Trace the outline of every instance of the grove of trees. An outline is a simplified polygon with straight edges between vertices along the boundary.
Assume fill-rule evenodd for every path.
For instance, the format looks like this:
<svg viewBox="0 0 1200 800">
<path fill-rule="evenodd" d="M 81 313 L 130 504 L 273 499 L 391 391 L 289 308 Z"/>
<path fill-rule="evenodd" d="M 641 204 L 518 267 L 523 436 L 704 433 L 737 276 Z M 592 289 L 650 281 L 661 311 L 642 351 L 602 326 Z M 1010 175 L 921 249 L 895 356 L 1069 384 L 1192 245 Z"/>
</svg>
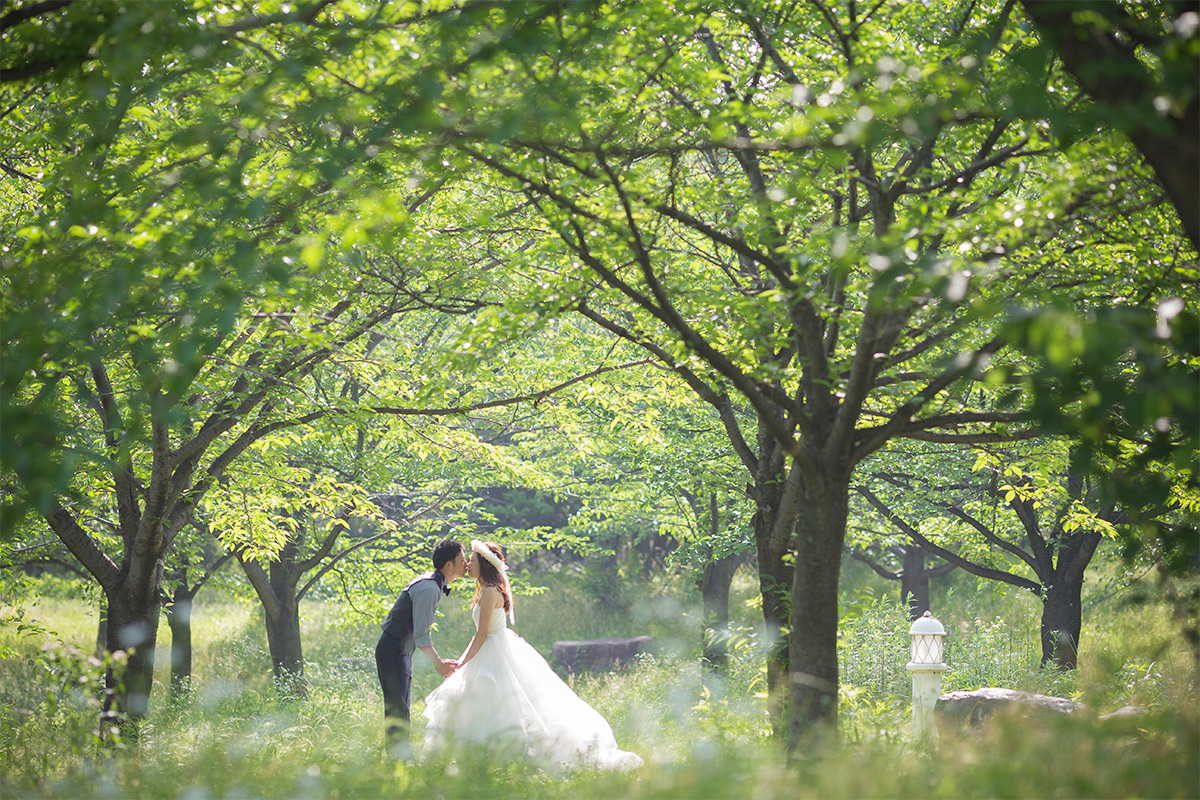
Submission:
<svg viewBox="0 0 1200 800">
<path fill-rule="evenodd" d="M 846 549 L 882 541 L 917 572 L 920 552 L 1042 597 L 1044 661 L 1070 669 L 1084 626 L 1078 592 L 1092 554 L 1108 540 L 1152 554 L 1168 573 L 1195 568 L 1200 397 L 1197 248 L 1200 244 L 1200 8 L 1197 4 L 991 0 L 636 3 L 322 0 L 292 3 L 47 1 L 0 4 L 0 347 L 0 519 L 12 569 L 49 550 L 91 579 L 103 597 L 105 649 L 131 653 L 114 705 L 135 720 L 149 709 L 158 625 L 166 601 L 173 627 L 211 571 L 238 561 L 263 607 L 277 676 L 304 685 L 297 600 L 321 587 L 362 599 L 415 570 L 430 538 L 487 520 L 480 487 L 520 487 L 571 500 L 572 524 L 495 526 L 524 551 L 563 547 L 593 554 L 610 535 L 676 540 L 708 604 L 709 644 L 718 641 L 733 566 L 752 562 L 761 592 L 773 729 L 792 749 L 837 730 L 839 581 Z"/>
</svg>

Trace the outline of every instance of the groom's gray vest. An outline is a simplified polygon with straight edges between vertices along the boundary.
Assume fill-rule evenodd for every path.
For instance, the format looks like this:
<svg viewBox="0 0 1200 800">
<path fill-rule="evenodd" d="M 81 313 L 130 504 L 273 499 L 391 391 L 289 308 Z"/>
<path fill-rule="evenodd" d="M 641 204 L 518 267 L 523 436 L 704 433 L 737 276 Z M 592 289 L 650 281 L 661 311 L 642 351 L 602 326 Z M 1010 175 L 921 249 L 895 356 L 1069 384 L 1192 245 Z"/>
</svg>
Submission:
<svg viewBox="0 0 1200 800">
<path fill-rule="evenodd" d="M 383 631 L 394 638 L 402 641 L 406 652 L 411 653 L 415 648 L 414 637 L 413 605 L 409 590 L 420 581 L 431 580 L 437 585 L 440 599 L 440 594 L 444 591 L 443 578 L 439 570 L 419 576 L 411 581 L 400 594 L 382 625 Z"/>
</svg>

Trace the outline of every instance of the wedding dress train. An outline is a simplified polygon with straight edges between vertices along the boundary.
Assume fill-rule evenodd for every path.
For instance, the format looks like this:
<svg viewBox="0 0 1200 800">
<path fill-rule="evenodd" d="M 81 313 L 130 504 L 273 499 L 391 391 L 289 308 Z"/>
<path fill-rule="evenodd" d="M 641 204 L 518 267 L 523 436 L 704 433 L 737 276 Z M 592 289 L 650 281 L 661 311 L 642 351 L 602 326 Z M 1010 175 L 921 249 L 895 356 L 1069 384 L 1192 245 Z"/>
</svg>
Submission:
<svg viewBox="0 0 1200 800">
<path fill-rule="evenodd" d="M 509 751 L 548 765 L 565 768 L 633 769 L 644 763 L 638 755 L 618 749 L 611 727 L 601 715 L 572 691 L 534 648 L 509 629 L 502 609 L 492 615 L 489 634 L 475 656 L 427 696 L 424 715 L 427 719 L 425 756 L 456 747 L 476 747 Z M 479 608 L 475 607 L 471 615 L 478 626 Z"/>
</svg>

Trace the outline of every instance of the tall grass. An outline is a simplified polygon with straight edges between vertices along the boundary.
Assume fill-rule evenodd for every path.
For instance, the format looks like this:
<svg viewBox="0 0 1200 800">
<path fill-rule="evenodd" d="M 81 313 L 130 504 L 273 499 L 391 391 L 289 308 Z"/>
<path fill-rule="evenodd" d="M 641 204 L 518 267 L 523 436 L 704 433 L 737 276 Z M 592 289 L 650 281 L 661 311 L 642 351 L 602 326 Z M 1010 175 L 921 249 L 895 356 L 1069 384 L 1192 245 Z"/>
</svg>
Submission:
<svg viewBox="0 0 1200 800">
<path fill-rule="evenodd" d="M 866 592 L 844 597 L 841 636 L 841 744 L 787 761 L 770 733 L 752 579 L 741 574 L 734 588 L 735 644 L 727 671 L 717 680 L 698 667 L 699 615 L 685 588 L 663 577 L 638 587 L 629 613 L 616 618 L 590 597 L 585 582 L 554 575 L 544 595 L 518 598 L 518 631 L 545 655 L 555 639 L 654 633 L 664 645 L 629 669 L 571 679 L 576 691 L 608 718 L 622 747 L 642 754 L 648 765 L 632 774 L 546 773 L 532 765 L 465 756 L 454 762 L 398 763 L 384 756 L 381 746 L 381 705 L 371 655 L 378 628 L 375 620 L 355 620 L 334 604 L 305 605 L 304 627 L 310 694 L 306 700 L 285 699 L 272 687 L 261 619 L 252 608 L 232 602 L 201 603 L 196 612 L 195 682 L 186 696 L 172 702 L 165 691 L 167 659 L 161 656 L 152 711 L 137 742 L 104 744 L 87 659 L 95 640 L 95 619 L 81 600 L 51 600 L 25 608 L 25 618 L 41 623 L 22 636 L 12 623 L 0 626 L 0 797 L 32 797 L 737 797 L 767 800 L 777 797 L 1200 797 L 1200 729 L 1195 698 L 1196 665 L 1177 639 L 1162 608 L 1114 606 L 1086 621 L 1080 669 L 1068 675 L 1040 670 L 1036 608 L 1022 597 L 961 593 L 937 613 L 949 630 L 944 689 L 997 685 L 1076 697 L 1087 702 L 1092 712 L 1040 723 L 1002 718 L 984 729 L 944 734 L 935 758 L 909 740 L 908 619 L 898 602 Z M 464 590 L 444 604 L 435 641 L 446 654 L 457 654 L 471 634 Z M 422 738 L 422 698 L 439 680 L 418 658 L 414 689 L 414 742 Z M 1097 715 L 1131 702 L 1148 708 L 1139 716 L 1099 721 Z M 162 626 L 159 652 L 168 653 L 169 631 Z"/>
</svg>

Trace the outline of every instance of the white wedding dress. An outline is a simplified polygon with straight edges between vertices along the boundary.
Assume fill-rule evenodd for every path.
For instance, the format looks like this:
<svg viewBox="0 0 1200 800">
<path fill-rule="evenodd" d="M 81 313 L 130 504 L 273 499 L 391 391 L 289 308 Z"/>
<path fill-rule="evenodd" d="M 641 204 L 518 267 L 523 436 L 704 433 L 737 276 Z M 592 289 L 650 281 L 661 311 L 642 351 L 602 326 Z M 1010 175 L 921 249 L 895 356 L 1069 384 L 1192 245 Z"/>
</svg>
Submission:
<svg viewBox="0 0 1200 800">
<path fill-rule="evenodd" d="M 424 714 L 428 721 L 425 737 L 425 757 L 460 747 L 498 750 L 524 756 L 544 765 L 563 768 L 633 769 L 644 763 L 638 755 L 618 749 L 613 733 L 605 718 L 572 691 L 534 648 L 508 628 L 504 611 L 498 608 L 491 616 L 490 632 L 475 656 L 427 696 Z M 480 609 L 476 606 L 471 614 L 478 627 Z"/>
</svg>

